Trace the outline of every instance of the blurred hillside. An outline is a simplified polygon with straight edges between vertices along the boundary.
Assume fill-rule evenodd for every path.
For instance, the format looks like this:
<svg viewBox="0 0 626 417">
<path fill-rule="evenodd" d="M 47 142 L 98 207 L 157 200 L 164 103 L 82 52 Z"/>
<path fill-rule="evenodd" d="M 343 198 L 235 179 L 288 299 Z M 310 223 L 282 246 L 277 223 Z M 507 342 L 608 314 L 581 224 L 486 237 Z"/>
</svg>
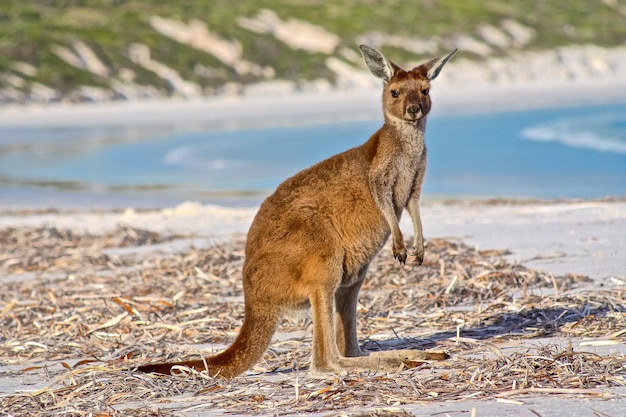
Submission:
<svg viewBox="0 0 626 417">
<path fill-rule="evenodd" d="M 294 91 L 358 87 L 372 82 L 372 77 L 364 72 L 357 44 L 366 43 L 382 49 L 400 63 L 415 62 L 459 47 L 459 58 L 467 60 L 466 68 L 487 69 L 494 82 L 508 72 L 511 78 L 523 61 L 519 53 L 539 58 L 540 67 L 526 70 L 527 79 L 550 66 L 565 66 L 563 76 L 572 77 L 621 71 L 626 60 L 626 4 L 620 0 L 573 0 L 565 2 L 542 0 L 419 0 L 346 0 L 335 2 L 316 0 L 154 0 L 5 0 L 0 3 L 0 103 L 19 102 L 91 101 L 175 96 L 192 97 L 226 94 L 277 94 Z M 621 61 L 610 61 L 619 54 Z M 538 51 L 551 51 L 548 56 Z"/>
</svg>

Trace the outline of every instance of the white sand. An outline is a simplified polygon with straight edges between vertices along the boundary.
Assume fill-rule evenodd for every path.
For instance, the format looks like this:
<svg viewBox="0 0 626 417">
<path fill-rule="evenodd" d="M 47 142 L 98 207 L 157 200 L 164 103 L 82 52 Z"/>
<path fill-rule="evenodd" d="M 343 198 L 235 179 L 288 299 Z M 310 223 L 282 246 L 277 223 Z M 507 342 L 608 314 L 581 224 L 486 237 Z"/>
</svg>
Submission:
<svg viewBox="0 0 626 417">
<path fill-rule="evenodd" d="M 342 90 L 325 93 L 302 93 L 290 95 L 243 97 L 224 97 L 184 100 L 180 99 L 72 104 L 38 105 L 10 105 L 0 107 L 0 128 L 99 127 L 164 125 L 191 128 L 244 128 L 345 121 L 382 119 L 380 104 L 380 86 L 354 90 Z M 470 114 L 501 111 L 522 110 L 619 102 L 626 102 L 626 77 L 604 79 L 596 78 L 585 82 L 560 80 L 546 80 L 538 82 L 503 84 L 454 82 L 446 80 L 435 80 L 433 90 L 433 114 Z"/>
<path fill-rule="evenodd" d="M 626 281 L 626 202 L 584 202 L 533 204 L 503 204 L 499 205 L 459 202 L 451 205 L 436 203 L 425 204 L 422 211 L 425 237 L 429 239 L 438 237 L 457 238 L 483 249 L 507 249 L 511 251 L 510 260 L 557 274 L 574 273 L 586 274 L 605 284 L 616 279 Z M 120 213 L 91 211 L 28 215 L 0 215 L 0 228 L 44 225 L 70 229 L 80 232 L 99 234 L 126 225 L 162 233 L 194 234 L 195 238 L 187 242 L 196 246 L 229 239 L 234 234 L 245 234 L 256 212 L 256 208 L 227 208 L 188 202 L 169 209 L 140 212 L 130 209 Z M 411 236 L 412 230 L 409 216 L 404 215 L 401 225 L 406 237 Z"/>
<path fill-rule="evenodd" d="M 557 274 L 576 273 L 588 275 L 597 280 L 598 284 L 606 284 L 616 279 L 626 282 L 626 202 L 572 202 L 522 205 L 497 205 L 493 206 L 460 204 L 449 206 L 427 205 L 423 210 L 424 231 L 427 237 L 457 237 L 482 249 L 507 249 L 511 251 L 508 260 L 521 263 L 529 267 Z M 404 219 L 404 224 L 408 227 L 408 219 Z"/>
</svg>

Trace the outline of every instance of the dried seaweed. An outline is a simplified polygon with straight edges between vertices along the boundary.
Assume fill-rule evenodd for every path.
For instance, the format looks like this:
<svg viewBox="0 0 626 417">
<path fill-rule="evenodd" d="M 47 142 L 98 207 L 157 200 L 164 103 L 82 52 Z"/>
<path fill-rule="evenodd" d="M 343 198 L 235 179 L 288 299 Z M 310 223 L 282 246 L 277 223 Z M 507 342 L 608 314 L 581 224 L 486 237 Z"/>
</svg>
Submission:
<svg viewBox="0 0 626 417">
<path fill-rule="evenodd" d="M 622 287 L 594 291 L 580 288 L 589 282 L 588 278 L 576 275 L 555 276 L 504 261 L 505 251 L 481 251 L 455 240 L 429 240 L 424 266 L 397 264 L 386 246 L 372 264 L 360 297 L 359 326 L 365 349 L 432 348 L 449 350 L 454 359 L 390 373 L 332 375 L 322 379 L 309 375 L 310 319 L 285 320 L 280 328 L 281 337 L 269 349 L 262 362 L 241 377 L 224 382 L 190 370 L 185 376 L 144 375 L 132 371 L 133 366 L 150 358 L 163 359 L 197 354 L 201 348 L 219 349 L 234 339 L 243 317 L 241 274 L 244 259 L 243 238 L 204 249 L 164 250 L 158 244 L 184 238 L 124 227 L 101 237 L 52 228 L 0 230 L 0 272 L 5 278 L 0 296 L 0 378 L 39 375 L 46 387 L 33 391 L 18 391 L 0 397 L 0 414 L 58 415 L 163 416 L 207 410 L 223 413 L 285 415 L 297 413 L 330 412 L 334 415 L 371 416 L 410 415 L 400 407 L 416 402 L 486 398 L 522 398 L 526 395 L 567 395 L 600 397 L 612 395 L 606 388 L 625 386 L 625 362 L 622 353 L 599 355 L 564 342 L 567 337 L 585 338 L 585 343 L 626 343 L 626 297 Z M 544 343 L 533 347 L 523 342 L 535 340 Z M 503 347 L 518 344 L 517 348 L 503 353 Z"/>
</svg>

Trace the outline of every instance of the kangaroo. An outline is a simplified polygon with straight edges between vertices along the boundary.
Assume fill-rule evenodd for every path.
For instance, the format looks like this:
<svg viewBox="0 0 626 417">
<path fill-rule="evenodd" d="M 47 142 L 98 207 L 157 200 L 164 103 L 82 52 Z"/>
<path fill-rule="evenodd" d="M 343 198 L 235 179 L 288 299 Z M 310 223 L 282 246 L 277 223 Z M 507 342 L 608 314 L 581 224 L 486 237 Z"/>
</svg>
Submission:
<svg viewBox="0 0 626 417">
<path fill-rule="evenodd" d="M 138 367 L 138 371 L 170 374 L 174 365 L 182 365 L 201 371 L 206 369 L 210 375 L 225 378 L 237 376 L 258 362 L 268 347 L 284 313 L 296 309 L 311 307 L 313 326 L 311 372 L 325 372 L 395 370 L 400 366 L 415 361 L 447 359 L 447 353 L 410 350 L 363 352 L 358 345 L 356 315 L 357 297 L 370 263 L 391 235 L 393 256 L 403 265 L 407 259 L 407 251 L 399 224 L 400 217 L 405 207 L 412 219 L 414 232 L 413 249 L 416 263 L 421 264 L 424 258 L 424 243 L 419 203 L 426 167 L 426 149 L 424 141 L 426 118 L 431 108 L 430 85 L 456 51 L 429 61 L 408 71 L 403 70 L 375 49 L 361 44 L 360 49 L 370 71 L 384 82 L 382 102 L 385 124 L 362 145 L 331 157 L 287 179 L 262 204 L 251 225 L 247 238 L 243 276 L 245 307 L 244 321 L 236 340 L 222 353 L 203 359 L 178 362 L 148 364 Z"/>
</svg>

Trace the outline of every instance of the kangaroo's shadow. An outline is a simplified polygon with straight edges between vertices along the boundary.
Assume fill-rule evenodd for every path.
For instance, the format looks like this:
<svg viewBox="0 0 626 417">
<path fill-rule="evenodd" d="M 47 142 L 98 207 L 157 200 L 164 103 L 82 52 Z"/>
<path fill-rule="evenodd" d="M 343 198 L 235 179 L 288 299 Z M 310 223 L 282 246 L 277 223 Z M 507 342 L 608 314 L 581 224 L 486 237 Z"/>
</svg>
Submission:
<svg viewBox="0 0 626 417">
<path fill-rule="evenodd" d="M 518 312 L 508 313 L 499 312 L 482 317 L 479 325 L 460 329 L 460 336 L 480 340 L 487 340 L 496 337 L 500 338 L 508 336 L 530 338 L 548 337 L 562 330 L 567 324 L 580 322 L 583 326 L 585 322 L 606 317 L 609 312 L 626 313 L 626 305 L 601 305 L 594 308 L 586 304 L 571 307 L 528 308 Z M 369 351 L 375 351 L 397 349 L 427 349 L 436 347 L 438 343 L 457 337 L 457 326 L 448 330 L 437 332 L 427 337 L 401 337 L 379 341 L 367 340 L 360 345 L 363 349 Z"/>
<path fill-rule="evenodd" d="M 515 338 L 523 337 L 529 339 L 544 337 L 548 337 L 557 333 L 566 325 L 579 322 L 582 327 L 586 322 L 606 317 L 610 312 L 626 313 L 626 305 L 613 305 L 603 304 L 596 307 L 590 307 L 588 303 L 581 303 L 576 306 L 565 307 L 531 308 L 511 313 L 496 312 L 490 315 L 483 315 L 480 321 L 480 325 L 461 329 L 460 333 L 462 337 L 485 341 L 497 337 L 499 341 L 508 336 Z M 389 350 L 412 349 L 422 350 L 436 348 L 440 343 L 457 337 L 457 326 L 448 330 L 440 331 L 426 337 L 406 337 L 400 336 L 384 340 L 365 339 L 360 345 L 362 350 L 372 352 Z M 287 373 L 292 372 L 294 368 L 277 368 L 270 373 Z M 298 368 L 302 370 L 309 369 L 306 365 Z"/>
</svg>

